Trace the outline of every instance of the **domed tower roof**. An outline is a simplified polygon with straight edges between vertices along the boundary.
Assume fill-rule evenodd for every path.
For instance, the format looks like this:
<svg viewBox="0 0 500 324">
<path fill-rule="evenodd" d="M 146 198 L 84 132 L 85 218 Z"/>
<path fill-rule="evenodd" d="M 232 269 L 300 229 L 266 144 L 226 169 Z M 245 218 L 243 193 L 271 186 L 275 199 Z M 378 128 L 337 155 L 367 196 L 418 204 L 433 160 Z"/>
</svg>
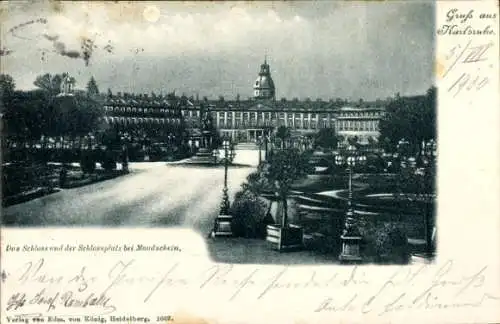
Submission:
<svg viewBox="0 0 500 324">
<path fill-rule="evenodd" d="M 275 99 L 275 86 L 270 73 L 270 69 L 266 59 L 265 59 L 263 64 L 261 64 L 261 68 L 258 76 L 253 86 L 254 92 L 254 99 Z"/>
</svg>

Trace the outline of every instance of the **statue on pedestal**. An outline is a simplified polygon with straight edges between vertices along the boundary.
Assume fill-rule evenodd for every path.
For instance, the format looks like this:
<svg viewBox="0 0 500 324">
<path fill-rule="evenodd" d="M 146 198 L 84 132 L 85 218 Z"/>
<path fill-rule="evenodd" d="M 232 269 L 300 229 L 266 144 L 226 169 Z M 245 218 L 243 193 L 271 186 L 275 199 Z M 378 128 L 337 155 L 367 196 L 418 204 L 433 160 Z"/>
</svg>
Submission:
<svg viewBox="0 0 500 324">
<path fill-rule="evenodd" d="M 201 145 L 202 143 L 202 148 L 206 149 L 210 149 L 212 146 L 212 140 L 214 129 L 212 116 L 209 109 L 204 107 L 204 105 L 201 105 L 200 110 L 201 128 L 202 138 Z"/>
<path fill-rule="evenodd" d="M 63 73 L 62 78 L 60 86 L 60 92 L 57 97 L 64 96 L 73 96 L 73 92 L 75 83 L 75 79 L 72 77 L 70 77 L 68 73 Z"/>
</svg>

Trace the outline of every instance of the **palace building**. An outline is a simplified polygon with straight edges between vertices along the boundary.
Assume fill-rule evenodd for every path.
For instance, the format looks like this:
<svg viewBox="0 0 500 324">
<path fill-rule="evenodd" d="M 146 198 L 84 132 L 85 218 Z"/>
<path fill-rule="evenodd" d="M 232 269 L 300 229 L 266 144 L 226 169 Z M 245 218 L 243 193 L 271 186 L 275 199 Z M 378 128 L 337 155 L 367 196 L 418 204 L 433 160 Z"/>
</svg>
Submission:
<svg viewBox="0 0 500 324">
<path fill-rule="evenodd" d="M 320 100 L 276 99 L 276 90 L 268 62 L 264 60 L 253 86 L 253 97 L 246 100 L 240 100 L 239 96 L 234 100 L 226 100 L 221 97 L 217 100 L 187 98 L 186 96 L 178 97 L 174 95 L 164 96 L 132 95 L 128 94 L 108 95 L 105 104 L 105 122 L 133 128 L 142 128 L 167 129 L 164 134 L 183 126 L 194 135 L 201 126 L 201 121 L 205 113 L 210 113 L 215 126 L 222 136 L 226 135 L 239 142 L 255 141 L 267 132 L 275 130 L 281 125 L 290 128 L 292 136 L 300 136 L 315 133 L 322 128 L 333 128 L 346 139 L 352 136 L 357 136 L 360 143 L 366 143 L 371 139 L 375 140 L 379 137 L 378 124 L 384 113 L 384 107 L 378 103 L 365 103 L 349 104 L 342 100 Z"/>
</svg>

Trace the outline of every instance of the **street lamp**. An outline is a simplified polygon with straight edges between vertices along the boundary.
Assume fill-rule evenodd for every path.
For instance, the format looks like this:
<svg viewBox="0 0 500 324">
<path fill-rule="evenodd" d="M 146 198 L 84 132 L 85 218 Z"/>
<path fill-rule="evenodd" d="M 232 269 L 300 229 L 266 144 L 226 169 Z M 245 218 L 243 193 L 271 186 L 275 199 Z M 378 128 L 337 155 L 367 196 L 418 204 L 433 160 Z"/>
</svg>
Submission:
<svg viewBox="0 0 500 324">
<path fill-rule="evenodd" d="M 423 141 L 422 144 L 421 156 L 424 158 L 424 165 L 428 165 L 435 161 L 434 160 L 437 154 L 437 146 L 436 142 L 432 139 L 427 142 Z"/>
<path fill-rule="evenodd" d="M 219 151 L 216 149 L 215 148 L 212 152 L 212 155 L 214 159 L 214 164 L 218 163 L 217 162 L 217 158 L 219 154 Z"/>
<path fill-rule="evenodd" d="M 262 146 L 263 142 L 262 140 L 262 136 L 259 136 L 258 138 L 259 154 L 259 160 L 258 165 L 261 165 L 262 161 Z"/>
<path fill-rule="evenodd" d="M 423 221 L 424 225 L 425 245 L 424 256 L 432 259 L 434 251 L 434 237 L 433 214 L 431 210 L 433 206 L 434 196 L 434 186 L 433 182 L 435 173 L 433 171 L 435 166 L 436 150 L 437 145 L 433 139 L 427 142 L 423 141 L 421 145 L 421 150 L 419 155 L 419 159 L 421 163 L 422 169 L 417 169 L 417 162 L 405 156 L 404 155 L 401 161 L 401 171 L 408 177 L 416 181 L 417 186 L 414 192 L 416 194 L 419 201 L 424 204 Z M 407 142 L 404 139 L 399 141 L 398 148 L 404 154 L 404 148 Z M 403 176 L 402 180 L 403 184 L 406 180 Z"/>
<path fill-rule="evenodd" d="M 264 160 L 267 161 L 268 155 L 268 145 L 269 147 L 270 136 L 268 132 L 266 132 L 266 134 L 264 136 Z"/>
<path fill-rule="evenodd" d="M 126 173 L 130 172 L 129 171 L 128 165 L 129 163 L 129 159 L 128 148 L 130 141 L 130 136 L 128 133 L 124 133 L 122 137 L 121 136 L 122 150 L 122 171 Z"/>
<path fill-rule="evenodd" d="M 92 133 L 89 133 L 89 149 L 92 150 L 93 150 L 94 142 L 95 137 L 94 136 Z"/>
<path fill-rule="evenodd" d="M 402 168 L 406 168 L 407 167 L 409 151 L 410 143 L 406 139 L 402 138 L 398 143 L 397 146 L 397 150 L 399 154 L 400 160 L 400 165 Z"/>
<path fill-rule="evenodd" d="M 409 141 L 403 138 L 401 139 L 400 139 L 397 145 L 398 151 L 402 154 L 400 155 L 406 156 L 408 155 L 409 149 L 410 144 Z"/>
<path fill-rule="evenodd" d="M 236 155 L 235 150 L 235 146 L 233 142 L 229 141 L 230 142 L 229 147 L 230 150 L 229 155 L 229 162 L 232 163 L 233 163 L 234 159 Z"/>
<path fill-rule="evenodd" d="M 212 237 L 221 236 L 233 236 L 232 227 L 232 217 L 229 213 L 230 204 L 228 194 L 227 182 L 228 166 L 234 160 L 235 154 L 234 147 L 232 146 L 229 138 L 225 137 L 223 141 L 223 147 L 224 153 L 222 159 L 224 163 L 224 180 L 223 195 L 220 207 L 220 212 L 216 219 L 214 224 L 214 228 L 211 234 Z"/>
<path fill-rule="evenodd" d="M 349 174 L 348 187 L 348 205 L 345 222 L 345 227 L 341 236 L 342 242 L 342 251 L 338 259 L 343 262 L 355 262 L 363 260 L 360 253 L 360 245 L 362 238 L 355 218 L 353 206 L 352 175 L 354 166 L 359 163 L 360 164 L 366 162 L 366 156 L 357 154 L 357 148 L 353 145 L 348 145 L 345 156 L 341 155 L 335 155 L 335 163 L 339 166 L 346 166 Z"/>
<path fill-rule="evenodd" d="M 435 172 L 428 172 L 435 169 L 435 161 L 437 154 L 437 144 L 435 140 L 432 139 L 427 142 L 423 142 L 421 154 L 424 159 L 424 165 L 426 168 L 425 172 L 422 176 L 427 177 L 423 180 L 427 183 L 427 181 L 434 181 Z M 432 202 L 434 199 L 434 195 L 433 191 L 435 186 L 431 185 L 426 189 L 430 189 L 429 195 L 430 195 L 426 205 L 426 212 L 424 216 L 425 237 L 426 241 L 426 256 L 430 258 L 433 254 L 434 229 L 435 228 L 432 224 L 432 214 L 429 208 L 431 204 L 428 202 Z"/>
</svg>

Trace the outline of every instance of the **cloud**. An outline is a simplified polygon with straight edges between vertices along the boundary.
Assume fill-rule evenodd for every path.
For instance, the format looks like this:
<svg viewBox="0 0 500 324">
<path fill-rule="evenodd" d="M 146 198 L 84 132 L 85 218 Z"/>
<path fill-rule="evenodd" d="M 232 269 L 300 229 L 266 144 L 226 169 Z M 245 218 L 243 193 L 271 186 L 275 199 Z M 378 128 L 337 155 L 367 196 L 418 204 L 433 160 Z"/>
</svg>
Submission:
<svg viewBox="0 0 500 324">
<path fill-rule="evenodd" d="M 56 41 L 59 37 L 59 35 L 53 35 L 43 34 L 43 38 L 44 36 L 47 40 L 52 41 Z"/>
<path fill-rule="evenodd" d="M 16 78 L 24 79 L 43 71 L 58 72 L 62 69 L 85 79 L 94 73 L 102 83 L 101 88 L 109 87 L 118 91 L 149 91 L 161 87 L 174 87 L 186 92 L 194 91 L 216 97 L 220 94 L 233 98 L 238 91 L 243 97 L 251 94 L 251 84 L 255 78 L 260 63 L 267 52 L 279 96 L 291 97 L 347 97 L 364 98 L 383 97 L 397 93 L 416 93 L 432 84 L 433 38 L 433 5 L 419 3 L 357 4 L 318 1 L 314 2 L 260 2 L 256 3 L 212 2 L 199 3 L 185 2 L 99 2 L 65 3 L 58 11 L 38 5 L 33 8 L 16 6 L 9 14 L 9 26 L 43 17 L 48 22 L 40 28 L 23 29 L 23 33 L 30 41 L 4 36 L 4 46 L 14 52 L 6 57 L 6 69 Z M 158 7 L 159 16 L 151 21 L 145 19 L 143 13 L 148 6 Z M 35 59 L 43 48 L 51 48 L 43 61 Z M 85 64 L 77 64 L 75 58 L 83 59 Z"/>
</svg>

